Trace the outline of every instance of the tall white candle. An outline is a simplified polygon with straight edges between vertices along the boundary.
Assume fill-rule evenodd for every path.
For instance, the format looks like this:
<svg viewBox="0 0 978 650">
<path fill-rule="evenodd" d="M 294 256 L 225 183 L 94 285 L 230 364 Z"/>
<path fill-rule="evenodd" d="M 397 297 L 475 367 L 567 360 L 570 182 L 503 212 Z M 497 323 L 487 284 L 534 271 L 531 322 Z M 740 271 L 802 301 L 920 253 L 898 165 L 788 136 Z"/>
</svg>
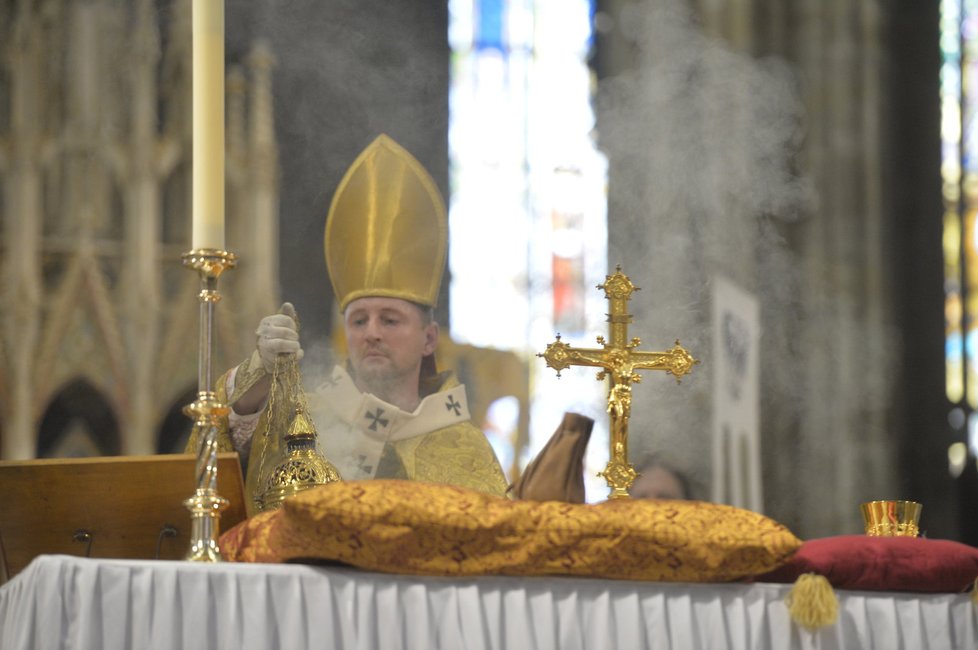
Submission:
<svg viewBox="0 0 978 650">
<path fill-rule="evenodd" d="M 224 0 L 192 0 L 193 68 L 193 223 L 192 249 L 224 249 L 225 185 L 224 160 L 224 102 L 225 92 L 224 69 Z"/>
</svg>

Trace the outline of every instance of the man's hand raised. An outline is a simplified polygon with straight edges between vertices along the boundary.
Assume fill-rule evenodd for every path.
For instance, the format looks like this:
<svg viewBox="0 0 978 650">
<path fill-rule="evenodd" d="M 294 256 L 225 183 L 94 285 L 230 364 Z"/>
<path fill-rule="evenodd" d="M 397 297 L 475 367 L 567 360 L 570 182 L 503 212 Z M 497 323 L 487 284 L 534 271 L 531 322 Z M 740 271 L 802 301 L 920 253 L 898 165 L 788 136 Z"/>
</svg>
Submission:
<svg viewBox="0 0 978 650">
<path fill-rule="evenodd" d="M 256 331 L 257 339 L 257 349 L 265 370 L 269 373 L 273 372 L 276 361 L 280 354 L 295 354 L 298 361 L 304 355 L 300 344 L 295 309 L 291 303 L 284 302 L 278 313 L 266 317 L 261 320 Z"/>
</svg>

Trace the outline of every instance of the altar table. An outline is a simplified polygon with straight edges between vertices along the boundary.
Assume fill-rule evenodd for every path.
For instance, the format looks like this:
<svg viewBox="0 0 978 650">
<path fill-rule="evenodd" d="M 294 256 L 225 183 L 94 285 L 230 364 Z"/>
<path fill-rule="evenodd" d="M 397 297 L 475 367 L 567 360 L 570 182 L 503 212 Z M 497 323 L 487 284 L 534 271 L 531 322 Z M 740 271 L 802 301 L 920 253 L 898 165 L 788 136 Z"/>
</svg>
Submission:
<svg viewBox="0 0 978 650">
<path fill-rule="evenodd" d="M 561 577 L 515 577 L 439 578 L 371 573 L 349 568 L 259 564 L 203 564 L 173 561 L 99 560 L 57 555 L 39 557 L 0 589 L 0 647 L 5 650 L 70 648 L 75 649 L 268 649 L 272 648 L 409 649 L 524 649 L 733 648 L 878 649 L 978 648 L 978 610 L 968 594 L 919 594 L 837 590 L 840 610 L 838 623 L 811 633 L 792 623 L 783 600 L 792 585 L 660 583 Z"/>
</svg>

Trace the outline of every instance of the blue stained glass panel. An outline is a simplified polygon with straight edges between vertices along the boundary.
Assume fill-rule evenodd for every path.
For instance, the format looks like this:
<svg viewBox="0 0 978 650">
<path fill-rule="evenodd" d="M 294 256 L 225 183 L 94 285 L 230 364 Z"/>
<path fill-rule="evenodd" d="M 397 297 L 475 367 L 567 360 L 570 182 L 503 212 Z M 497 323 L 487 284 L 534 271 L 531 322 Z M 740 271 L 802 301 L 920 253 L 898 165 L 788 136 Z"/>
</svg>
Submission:
<svg viewBox="0 0 978 650">
<path fill-rule="evenodd" d="M 506 8 L 505 0 L 479 0 L 477 4 L 475 46 L 477 50 L 495 49 L 501 52 L 505 52 L 504 39 L 504 28 L 505 20 L 504 15 Z"/>
</svg>

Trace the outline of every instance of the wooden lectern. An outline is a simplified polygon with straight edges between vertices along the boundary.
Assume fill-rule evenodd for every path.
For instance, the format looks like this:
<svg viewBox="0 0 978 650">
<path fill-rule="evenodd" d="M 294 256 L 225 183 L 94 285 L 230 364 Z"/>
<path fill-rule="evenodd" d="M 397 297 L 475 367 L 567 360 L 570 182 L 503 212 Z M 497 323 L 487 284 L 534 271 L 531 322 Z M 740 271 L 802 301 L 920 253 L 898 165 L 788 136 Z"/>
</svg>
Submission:
<svg viewBox="0 0 978 650">
<path fill-rule="evenodd" d="M 158 559 L 176 560 L 184 558 L 189 548 L 190 513 L 182 502 L 192 496 L 197 486 L 195 475 L 196 456 L 191 454 L 101 457 L 70 459 L 42 459 L 26 461 L 0 461 L 0 584 L 20 571 L 35 557 L 42 554 L 61 554 L 102 558 Z M 222 513 L 220 527 L 222 533 L 245 519 L 244 484 L 237 453 L 218 454 L 218 494 L 230 502 L 229 508 Z"/>
</svg>

